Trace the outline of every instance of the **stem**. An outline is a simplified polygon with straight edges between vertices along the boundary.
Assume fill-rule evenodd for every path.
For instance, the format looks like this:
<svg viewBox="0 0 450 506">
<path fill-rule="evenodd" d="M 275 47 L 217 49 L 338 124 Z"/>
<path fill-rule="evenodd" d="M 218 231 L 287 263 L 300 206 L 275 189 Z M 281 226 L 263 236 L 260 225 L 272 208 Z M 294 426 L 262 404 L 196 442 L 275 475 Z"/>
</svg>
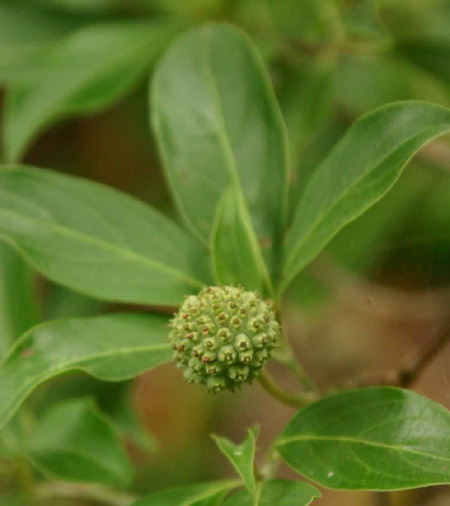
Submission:
<svg viewBox="0 0 450 506">
<path fill-rule="evenodd" d="M 74 499 L 87 500 L 110 506 L 128 506 L 137 500 L 135 497 L 116 490 L 101 486 L 97 486 L 60 482 L 48 482 L 36 487 L 36 496 L 41 500 L 45 501 L 56 498 L 61 499 Z"/>
<path fill-rule="evenodd" d="M 416 360 L 410 367 L 400 372 L 399 377 L 399 382 L 400 386 L 407 388 L 413 385 L 420 377 L 427 367 L 450 342 L 450 323 L 448 323 L 438 334 L 430 347 L 420 356 Z"/>
<path fill-rule="evenodd" d="M 301 383 L 307 390 L 315 392 L 319 395 L 320 389 L 313 379 L 307 374 L 297 359 L 293 349 L 287 337 L 280 313 L 277 313 L 281 328 L 279 340 L 280 342 L 280 352 L 276 354 L 274 358 L 279 362 L 287 366 L 291 373 L 298 378 Z"/>
<path fill-rule="evenodd" d="M 346 383 L 346 387 L 351 388 L 375 385 L 383 385 L 396 386 L 406 388 L 411 388 L 418 380 L 428 366 L 446 346 L 450 344 L 450 321 L 438 333 L 430 346 L 426 349 L 413 361 L 411 365 L 396 371 L 389 371 L 379 374 L 367 374 Z"/>
<path fill-rule="evenodd" d="M 281 402 L 291 407 L 300 408 L 304 407 L 320 398 L 318 394 L 311 392 L 300 394 L 296 394 L 288 391 L 279 386 L 268 373 L 263 373 L 258 379 L 259 382 L 264 389 L 272 396 Z"/>
<path fill-rule="evenodd" d="M 35 494 L 35 484 L 34 473 L 30 465 L 27 460 L 23 457 L 18 457 L 15 461 L 15 472 L 17 481 L 20 486 L 24 496 L 32 504 Z"/>
</svg>

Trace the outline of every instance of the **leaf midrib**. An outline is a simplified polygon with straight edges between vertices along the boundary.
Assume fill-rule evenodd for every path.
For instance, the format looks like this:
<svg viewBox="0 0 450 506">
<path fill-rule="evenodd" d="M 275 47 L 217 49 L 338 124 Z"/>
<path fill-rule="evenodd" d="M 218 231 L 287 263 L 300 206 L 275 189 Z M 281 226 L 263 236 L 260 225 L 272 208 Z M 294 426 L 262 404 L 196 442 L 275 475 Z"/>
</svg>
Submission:
<svg viewBox="0 0 450 506">
<path fill-rule="evenodd" d="M 78 369 L 96 377 L 96 375 L 89 370 L 89 364 L 85 363 L 93 360 L 106 358 L 110 356 L 132 354 L 144 352 L 170 350 L 170 343 L 159 343 L 148 346 L 140 346 L 108 350 L 91 355 L 87 355 L 80 359 L 60 363 L 46 374 L 37 376 L 42 380 L 37 383 L 32 380 L 23 384 L 19 391 L 22 392 L 20 395 L 14 395 L 10 401 L 3 405 L 0 411 L 0 419 L 2 413 L 7 413 L 15 403 L 16 399 L 21 399 L 24 397 L 23 392 L 28 392 L 33 385 L 38 386 L 43 382 L 54 377 L 63 372 L 74 369 Z M 7 358 L 0 366 L 0 371 L 15 355 L 11 354 Z"/>
<path fill-rule="evenodd" d="M 450 458 L 448 457 L 425 453 L 418 450 L 414 450 L 397 445 L 390 445 L 383 443 L 344 436 L 333 436 L 311 435 L 299 435 L 297 436 L 285 437 L 276 442 L 275 446 L 277 447 L 287 445 L 291 443 L 300 442 L 328 441 L 333 442 L 341 442 L 355 444 L 361 444 L 361 445 L 387 449 L 391 451 L 398 451 L 417 455 L 435 460 L 437 459 L 446 462 L 450 462 Z"/>
<path fill-rule="evenodd" d="M 131 249 L 126 250 L 114 244 L 105 241 L 94 236 L 87 235 L 63 226 L 59 224 L 31 218 L 11 209 L 0 208 L 0 212 L 8 213 L 16 216 L 21 220 L 34 224 L 39 224 L 56 230 L 59 234 L 77 238 L 81 242 L 90 243 L 98 246 L 99 248 L 113 251 L 125 260 L 135 259 L 138 262 L 155 270 L 168 273 L 175 277 L 179 277 L 195 287 L 199 287 L 203 286 L 201 282 L 180 271 L 175 268 L 168 266 L 150 258 L 142 255 Z M 0 237 L 8 241 L 8 235 L 0 233 Z M 20 243 L 16 240 L 12 241 L 17 244 Z"/>
</svg>

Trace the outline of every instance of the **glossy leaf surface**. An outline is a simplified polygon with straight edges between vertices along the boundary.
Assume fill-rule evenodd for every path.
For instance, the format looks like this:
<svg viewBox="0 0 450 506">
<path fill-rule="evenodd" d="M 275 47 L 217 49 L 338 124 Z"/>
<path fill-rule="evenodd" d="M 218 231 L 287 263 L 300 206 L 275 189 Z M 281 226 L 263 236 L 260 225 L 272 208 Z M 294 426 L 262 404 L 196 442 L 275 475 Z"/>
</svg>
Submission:
<svg viewBox="0 0 450 506">
<path fill-rule="evenodd" d="M 290 422 L 276 443 L 276 447 L 287 464 L 311 480 L 329 488 L 356 490 L 396 490 L 450 483 L 450 413 L 440 405 L 411 391 L 385 387 L 378 387 L 349 391 L 326 398 L 300 411 Z"/>
<path fill-rule="evenodd" d="M 258 485 L 258 494 L 256 500 L 245 490 L 240 491 L 230 497 L 224 502 L 224 506 L 308 506 L 316 498 L 321 498 L 320 492 L 310 485 L 304 482 L 280 479 L 272 479 Z"/>
<path fill-rule="evenodd" d="M 171 359 L 171 350 L 166 339 L 168 318 L 156 315 L 116 314 L 85 318 L 76 318 L 51 322 L 36 326 L 28 332 L 20 339 L 0 366 L 0 427 L 6 423 L 25 399 L 38 385 L 58 375 L 73 371 L 83 371 L 99 379 L 107 381 L 119 381 L 131 378 Z"/>
<path fill-rule="evenodd" d="M 205 254 L 195 241 L 170 220 L 134 198 L 102 185 L 50 171 L 20 167 L 12 167 L 0 171 L 0 236 L 18 250 L 34 268 L 54 281 L 91 296 L 106 300 L 152 304 L 179 304 L 186 294 L 199 291 L 203 283 L 195 278 L 196 264 L 200 267 Z"/>
<path fill-rule="evenodd" d="M 151 91 L 152 105 L 152 122 L 168 179 L 178 207 L 186 222 L 203 238 L 208 239 L 216 206 L 224 190 L 231 184 L 242 186 L 246 201 L 257 235 L 275 244 L 281 233 L 285 219 L 287 172 L 286 153 L 287 149 L 283 122 L 260 57 L 248 38 L 237 29 L 224 24 L 211 24 L 190 32 L 177 39 L 165 55 L 154 77 Z"/>
</svg>

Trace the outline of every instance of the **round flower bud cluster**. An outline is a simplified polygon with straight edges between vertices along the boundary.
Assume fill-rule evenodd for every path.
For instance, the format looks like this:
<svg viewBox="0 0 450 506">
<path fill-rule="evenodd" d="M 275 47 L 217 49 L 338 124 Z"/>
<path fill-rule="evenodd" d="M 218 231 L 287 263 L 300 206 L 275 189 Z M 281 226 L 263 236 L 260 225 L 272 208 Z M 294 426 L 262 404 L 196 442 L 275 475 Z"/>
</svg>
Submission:
<svg viewBox="0 0 450 506">
<path fill-rule="evenodd" d="M 196 296 L 188 296 L 178 312 L 171 321 L 169 339 L 173 347 L 175 361 L 184 371 L 184 377 L 189 383 L 204 384 L 208 390 L 214 393 L 224 389 L 233 390 L 245 383 L 250 382 L 260 374 L 263 366 L 271 356 L 273 348 L 277 346 L 280 328 L 270 304 L 263 301 L 258 293 L 246 291 L 242 288 L 227 286 L 206 287 Z"/>
</svg>

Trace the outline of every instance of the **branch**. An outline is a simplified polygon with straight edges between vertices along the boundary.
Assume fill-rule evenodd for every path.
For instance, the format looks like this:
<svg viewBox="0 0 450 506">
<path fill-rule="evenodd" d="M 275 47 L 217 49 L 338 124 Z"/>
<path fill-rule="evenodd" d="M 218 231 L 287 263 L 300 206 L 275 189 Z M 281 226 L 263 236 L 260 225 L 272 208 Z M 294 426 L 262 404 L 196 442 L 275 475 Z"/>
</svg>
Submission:
<svg viewBox="0 0 450 506">
<path fill-rule="evenodd" d="M 261 385 L 270 395 L 286 405 L 297 408 L 302 408 L 315 401 L 321 397 L 316 393 L 311 392 L 299 394 L 292 393 L 279 386 L 268 373 L 264 373 L 258 377 L 258 380 Z"/>
<path fill-rule="evenodd" d="M 426 369 L 432 362 L 444 349 L 450 342 L 450 322 L 448 322 L 436 335 L 431 345 L 424 350 L 410 365 L 397 371 L 389 371 L 381 373 L 366 375 L 360 377 L 347 383 L 346 386 L 351 388 L 377 385 L 396 386 L 406 388 L 411 388 L 420 378 Z"/>
<path fill-rule="evenodd" d="M 55 499 L 72 499 L 87 500 L 95 502 L 99 504 L 111 506 L 128 506 L 137 500 L 132 496 L 119 491 L 102 486 L 98 486 L 61 482 L 45 482 L 35 488 L 35 495 L 39 500 L 44 501 Z"/>
<path fill-rule="evenodd" d="M 431 344 L 410 366 L 399 373 L 399 386 L 407 388 L 411 387 L 412 385 L 416 383 L 428 366 L 444 349 L 450 342 L 450 321 L 441 330 Z"/>
</svg>

